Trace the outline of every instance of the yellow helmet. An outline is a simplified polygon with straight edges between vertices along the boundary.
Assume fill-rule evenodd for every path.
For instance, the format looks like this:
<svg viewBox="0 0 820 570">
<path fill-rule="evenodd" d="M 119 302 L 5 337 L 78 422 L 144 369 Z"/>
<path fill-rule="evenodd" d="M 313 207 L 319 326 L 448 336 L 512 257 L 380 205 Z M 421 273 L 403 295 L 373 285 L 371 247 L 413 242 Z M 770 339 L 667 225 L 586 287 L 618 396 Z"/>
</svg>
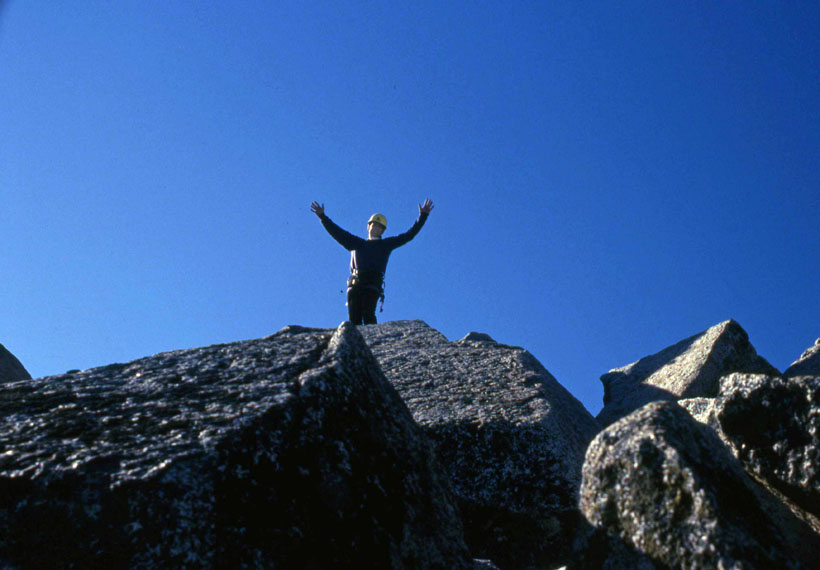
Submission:
<svg viewBox="0 0 820 570">
<path fill-rule="evenodd" d="M 368 224 L 373 223 L 377 223 L 381 225 L 386 229 L 387 227 L 387 221 L 385 216 L 378 213 L 374 213 L 368 221 Z"/>
</svg>

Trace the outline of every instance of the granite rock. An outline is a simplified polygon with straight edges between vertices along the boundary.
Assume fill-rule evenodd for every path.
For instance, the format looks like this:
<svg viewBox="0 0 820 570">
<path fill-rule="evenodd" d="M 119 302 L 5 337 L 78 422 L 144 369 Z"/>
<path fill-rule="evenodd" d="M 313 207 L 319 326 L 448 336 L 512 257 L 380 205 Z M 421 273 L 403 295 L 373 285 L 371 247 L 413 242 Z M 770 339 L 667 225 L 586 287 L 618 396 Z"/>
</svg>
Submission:
<svg viewBox="0 0 820 570">
<path fill-rule="evenodd" d="M 432 446 L 378 366 L 355 327 L 345 323 L 336 332 L 289 327 L 265 339 L 166 353 L 132 362 L 60 376 L 5 384 L 0 395 L 0 562 L 10 567 L 212 568 L 470 568 L 473 564 L 467 553 L 453 495 L 434 457 Z"/>
<path fill-rule="evenodd" d="M 576 559 L 571 568 L 685 568 L 689 569 L 812 568 L 820 547 L 820 536 L 744 472 L 740 464 L 711 428 L 697 422 L 675 402 L 653 402 L 611 425 L 595 438 L 586 454 L 580 504 L 590 526 L 587 536 L 576 544 Z M 607 548 L 612 546 L 619 559 L 614 565 L 609 558 Z"/>
<path fill-rule="evenodd" d="M 685 398 L 717 397 L 720 377 L 733 372 L 744 372 L 770 374 L 780 374 L 767 361 L 758 355 L 749 341 L 747 333 L 734 320 L 728 320 L 652 355 L 641 359 L 629 365 L 612 370 L 601 377 L 604 388 L 604 406 L 596 419 L 603 425 L 608 425 L 646 404 L 655 401 L 672 401 Z"/>
<path fill-rule="evenodd" d="M 458 342 L 464 343 L 471 342 L 484 342 L 497 343 L 489 334 L 483 333 L 473 331 L 469 333 Z"/>
<path fill-rule="evenodd" d="M 407 403 L 416 421 L 436 443 L 439 456 L 449 473 L 460 501 L 468 545 L 473 556 L 489 559 L 505 570 L 530 567 L 553 568 L 563 564 L 581 517 L 576 503 L 585 448 L 600 428 L 592 417 L 531 354 L 521 348 L 504 345 L 476 333 L 454 343 L 421 321 L 398 321 L 360 328 L 364 337 L 386 375 Z"/>
<path fill-rule="evenodd" d="M 31 376 L 18 359 L 0 343 L 0 386 L 4 383 L 19 380 L 31 379 Z"/>
<path fill-rule="evenodd" d="M 783 373 L 783 377 L 810 376 L 820 377 L 820 339 L 817 339 L 814 345 L 806 350 L 797 361 L 796 361 Z"/>
<path fill-rule="evenodd" d="M 718 426 L 716 416 L 716 398 L 690 398 L 678 400 L 677 403 L 692 415 L 693 418 L 699 422 L 710 426 L 716 429 Z"/>
<path fill-rule="evenodd" d="M 715 405 L 720 434 L 749 472 L 762 479 L 796 504 L 816 517 L 820 517 L 820 377 L 799 376 L 786 379 L 762 375 L 733 374 L 722 379 L 720 395 Z"/>
</svg>

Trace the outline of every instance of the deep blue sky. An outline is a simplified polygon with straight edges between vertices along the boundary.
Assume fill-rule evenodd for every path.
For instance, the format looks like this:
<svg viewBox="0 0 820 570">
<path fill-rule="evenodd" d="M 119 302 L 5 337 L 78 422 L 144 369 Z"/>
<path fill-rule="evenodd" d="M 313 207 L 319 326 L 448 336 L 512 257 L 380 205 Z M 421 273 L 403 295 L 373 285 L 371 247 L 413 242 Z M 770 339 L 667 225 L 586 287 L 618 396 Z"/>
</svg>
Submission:
<svg viewBox="0 0 820 570">
<path fill-rule="evenodd" d="M 384 320 L 423 319 L 454 341 L 473 329 L 528 349 L 594 414 L 602 407 L 599 376 L 731 317 L 745 327 L 757 351 L 782 370 L 820 335 L 820 4 L 813 2 L 195 2 L 137 1 L 39 2 L 15 0 L 2 4 L 0 19 L 0 339 L 36 377 L 132 359 L 157 352 L 263 336 L 291 324 L 334 328 L 347 317 L 342 294 L 349 255 L 326 234 L 308 208 L 311 200 L 323 201 L 332 220 L 361 235 L 370 214 L 379 210 L 389 218 L 388 236 L 409 228 L 424 197 L 433 198 L 436 208 L 419 236 L 390 259 Z"/>
</svg>

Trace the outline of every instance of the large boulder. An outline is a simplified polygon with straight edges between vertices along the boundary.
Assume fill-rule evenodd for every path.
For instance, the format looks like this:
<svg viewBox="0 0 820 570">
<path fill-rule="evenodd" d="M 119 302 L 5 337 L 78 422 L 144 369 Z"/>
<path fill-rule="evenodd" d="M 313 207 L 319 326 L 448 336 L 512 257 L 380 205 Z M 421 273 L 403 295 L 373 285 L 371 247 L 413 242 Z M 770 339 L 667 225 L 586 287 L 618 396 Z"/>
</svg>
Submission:
<svg viewBox="0 0 820 570">
<path fill-rule="evenodd" d="M 749 472 L 762 479 L 796 504 L 820 518 L 820 377 L 799 376 L 787 379 L 762 375 L 734 374 L 722 379 L 720 396 L 715 403 L 715 412 L 720 434 Z"/>
<path fill-rule="evenodd" d="M 595 438 L 586 455 L 580 505 L 591 527 L 584 541 L 579 541 L 576 561 L 572 568 L 675 568 L 720 569 L 769 568 L 797 569 L 815 567 L 820 538 L 810 527 L 747 475 L 740 464 L 712 429 L 697 422 L 675 402 L 651 403 L 608 427 Z"/>
<path fill-rule="evenodd" d="M 17 380 L 31 379 L 31 376 L 17 358 L 0 343 L 0 385 Z"/>
<path fill-rule="evenodd" d="M 813 376 L 820 377 L 820 339 L 817 339 L 814 345 L 806 350 L 797 361 L 796 361 L 783 373 L 783 377 L 807 376 Z"/>
<path fill-rule="evenodd" d="M 265 339 L 162 354 L 132 362 L 65 375 L 4 385 L 0 402 L 0 565 L 23 568 L 88 567 L 191 568 L 425 568 L 446 569 L 471 567 L 452 493 L 435 460 L 430 443 L 379 368 L 357 330 L 347 323 L 334 332 L 290 327 Z"/>
<path fill-rule="evenodd" d="M 520 348 L 499 344 L 485 334 L 473 333 L 454 343 L 421 321 L 398 321 L 360 328 L 364 337 L 388 378 L 403 397 L 420 426 L 437 444 L 438 455 L 448 469 L 460 501 L 468 544 L 474 557 L 488 558 L 506 570 L 521 568 L 554 568 L 565 560 L 580 517 L 576 503 L 584 452 L 599 428 L 593 417 L 531 354 Z"/>
<path fill-rule="evenodd" d="M 685 398 L 704 397 L 712 398 L 718 395 L 720 377 L 733 372 L 744 372 L 770 374 L 780 373 L 758 354 L 749 341 L 747 333 L 734 320 L 728 320 L 652 355 L 646 357 L 626 366 L 612 370 L 601 377 L 604 388 L 604 406 L 596 419 L 603 425 L 608 425 L 646 404 L 655 401 L 672 401 Z"/>
</svg>

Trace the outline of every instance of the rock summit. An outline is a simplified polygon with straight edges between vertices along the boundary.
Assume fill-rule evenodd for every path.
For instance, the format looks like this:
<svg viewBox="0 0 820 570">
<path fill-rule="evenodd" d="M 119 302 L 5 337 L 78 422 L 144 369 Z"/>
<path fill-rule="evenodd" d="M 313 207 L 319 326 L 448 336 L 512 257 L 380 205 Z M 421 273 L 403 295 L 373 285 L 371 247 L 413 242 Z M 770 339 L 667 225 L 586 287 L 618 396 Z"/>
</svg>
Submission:
<svg viewBox="0 0 820 570">
<path fill-rule="evenodd" d="M 292 325 L 267 338 L 164 353 L 126 363 L 32 380 L 9 351 L 0 352 L 0 568 L 74 567 L 322 569 L 326 568 L 552 570 L 812 568 L 820 547 L 820 375 L 816 342 L 783 375 L 756 353 L 742 327 L 731 319 L 603 376 L 605 405 L 597 420 L 527 351 L 474 331 L 453 342 L 422 321 L 398 321 L 369 326 L 318 330 Z"/>
</svg>

